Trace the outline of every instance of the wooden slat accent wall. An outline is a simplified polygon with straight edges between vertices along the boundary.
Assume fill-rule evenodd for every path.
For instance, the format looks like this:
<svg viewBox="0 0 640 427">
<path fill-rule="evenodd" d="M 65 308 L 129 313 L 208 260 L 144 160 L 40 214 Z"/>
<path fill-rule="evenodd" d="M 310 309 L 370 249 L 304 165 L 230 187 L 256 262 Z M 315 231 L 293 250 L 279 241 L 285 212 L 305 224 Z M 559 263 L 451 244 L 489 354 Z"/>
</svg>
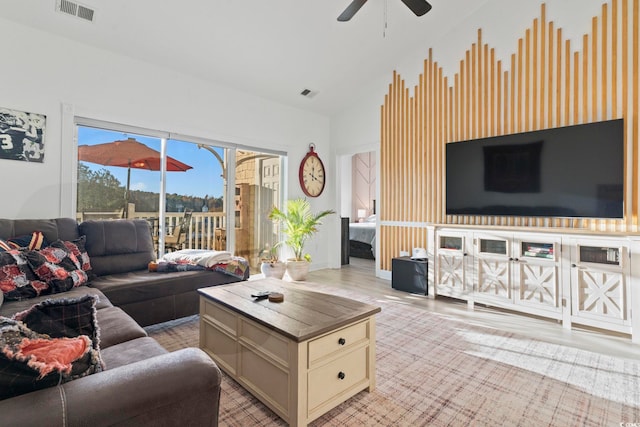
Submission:
<svg viewBox="0 0 640 427">
<path fill-rule="evenodd" d="M 381 225 L 379 238 L 385 243 L 382 247 L 382 260 L 388 260 L 387 270 L 391 270 L 391 258 L 399 256 L 400 251 L 408 251 L 410 255 L 412 248 L 417 247 L 425 248 L 429 246 L 427 243 L 427 228 L 407 226 L 393 226 Z"/>
<path fill-rule="evenodd" d="M 380 249 L 381 269 L 391 270 L 391 258 L 398 256 L 400 250 L 427 246 L 425 225 L 429 223 L 498 226 L 550 227 L 618 232 L 639 232 L 638 205 L 640 199 L 638 139 L 639 83 L 639 26 L 640 0 L 612 0 L 602 5 L 600 14 L 592 19 L 590 33 L 583 36 L 577 50 L 554 23 L 547 20 L 545 3 L 541 4 L 541 13 L 518 41 L 517 50 L 504 62 L 496 57 L 494 49 L 483 42 L 481 28 L 477 34 L 477 41 L 464 54 L 451 84 L 436 62 L 430 49 L 421 74 L 412 94 L 396 71 L 381 109 L 381 167 L 379 219 L 381 223 Z M 534 217 L 450 216 L 445 215 L 445 143 L 618 118 L 625 118 L 625 219 L 618 220 L 540 218 Z"/>
</svg>

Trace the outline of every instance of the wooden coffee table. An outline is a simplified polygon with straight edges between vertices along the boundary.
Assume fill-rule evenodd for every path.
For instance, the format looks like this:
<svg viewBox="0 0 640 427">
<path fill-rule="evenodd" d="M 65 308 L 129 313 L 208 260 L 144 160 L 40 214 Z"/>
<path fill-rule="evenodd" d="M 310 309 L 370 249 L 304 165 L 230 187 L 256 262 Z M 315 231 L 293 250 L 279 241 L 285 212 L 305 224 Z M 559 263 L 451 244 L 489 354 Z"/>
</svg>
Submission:
<svg viewBox="0 0 640 427">
<path fill-rule="evenodd" d="M 225 372 L 292 426 L 303 426 L 364 389 L 371 391 L 375 388 L 375 315 L 381 308 L 346 298 L 313 291 L 303 285 L 289 283 L 275 279 L 264 279 L 200 289 L 200 345 Z M 251 295 L 261 291 L 279 292 L 284 295 L 284 301 L 280 303 L 254 299 Z"/>
</svg>

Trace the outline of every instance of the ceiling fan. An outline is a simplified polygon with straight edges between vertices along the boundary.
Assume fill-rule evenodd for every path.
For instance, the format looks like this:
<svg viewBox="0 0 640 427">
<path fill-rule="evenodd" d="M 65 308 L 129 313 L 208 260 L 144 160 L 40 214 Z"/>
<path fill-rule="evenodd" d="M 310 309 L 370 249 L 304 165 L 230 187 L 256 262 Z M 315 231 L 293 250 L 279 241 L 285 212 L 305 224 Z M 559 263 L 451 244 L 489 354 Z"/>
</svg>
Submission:
<svg viewBox="0 0 640 427">
<path fill-rule="evenodd" d="M 433 7 L 425 0 L 401 0 L 416 16 L 421 16 L 427 13 Z M 353 0 L 351 3 L 342 13 L 337 19 L 337 20 L 342 22 L 350 20 L 361 7 L 365 4 L 367 0 Z"/>
</svg>

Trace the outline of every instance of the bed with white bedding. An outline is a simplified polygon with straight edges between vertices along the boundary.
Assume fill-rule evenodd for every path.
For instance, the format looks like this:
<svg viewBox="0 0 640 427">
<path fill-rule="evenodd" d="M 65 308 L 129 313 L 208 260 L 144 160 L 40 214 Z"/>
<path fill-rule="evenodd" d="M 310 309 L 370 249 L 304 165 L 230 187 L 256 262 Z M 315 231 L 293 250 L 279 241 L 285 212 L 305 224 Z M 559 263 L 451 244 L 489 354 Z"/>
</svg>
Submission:
<svg viewBox="0 0 640 427">
<path fill-rule="evenodd" d="M 372 215 L 363 222 L 349 224 L 350 256 L 361 258 L 375 259 L 376 233 L 376 220 L 375 215 Z"/>
</svg>

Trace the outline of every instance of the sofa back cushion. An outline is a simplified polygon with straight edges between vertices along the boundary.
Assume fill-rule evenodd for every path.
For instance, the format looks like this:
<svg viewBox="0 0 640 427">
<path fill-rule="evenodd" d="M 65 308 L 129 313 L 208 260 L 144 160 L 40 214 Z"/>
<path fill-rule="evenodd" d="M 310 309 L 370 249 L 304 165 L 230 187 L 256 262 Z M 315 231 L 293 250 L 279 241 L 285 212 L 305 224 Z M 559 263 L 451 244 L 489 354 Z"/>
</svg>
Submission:
<svg viewBox="0 0 640 427">
<path fill-rule="evenodd" d="M 91 261 L 93 273 L 98 276 L 110 274 L 123 273 L 140 270 L 147 269 L 149 262 L 155 259 L 154 247 L 149 224 L 146 220 L 90 220 L 80 223 L 79 228 L 80 235 L 86 235 L 86 249 Z"/>
<path fill-rule="evenodd" d="M 5 240 L 19 236 L 28 235 L 35 231 L 42 231 L 47 242 L 52 242 L 57 240 L 70 241 L 80 238 L 77 221 L 72 218 L 56 218 L 54 219 L 0 219 L 0 238 Z"/>
</svg>

